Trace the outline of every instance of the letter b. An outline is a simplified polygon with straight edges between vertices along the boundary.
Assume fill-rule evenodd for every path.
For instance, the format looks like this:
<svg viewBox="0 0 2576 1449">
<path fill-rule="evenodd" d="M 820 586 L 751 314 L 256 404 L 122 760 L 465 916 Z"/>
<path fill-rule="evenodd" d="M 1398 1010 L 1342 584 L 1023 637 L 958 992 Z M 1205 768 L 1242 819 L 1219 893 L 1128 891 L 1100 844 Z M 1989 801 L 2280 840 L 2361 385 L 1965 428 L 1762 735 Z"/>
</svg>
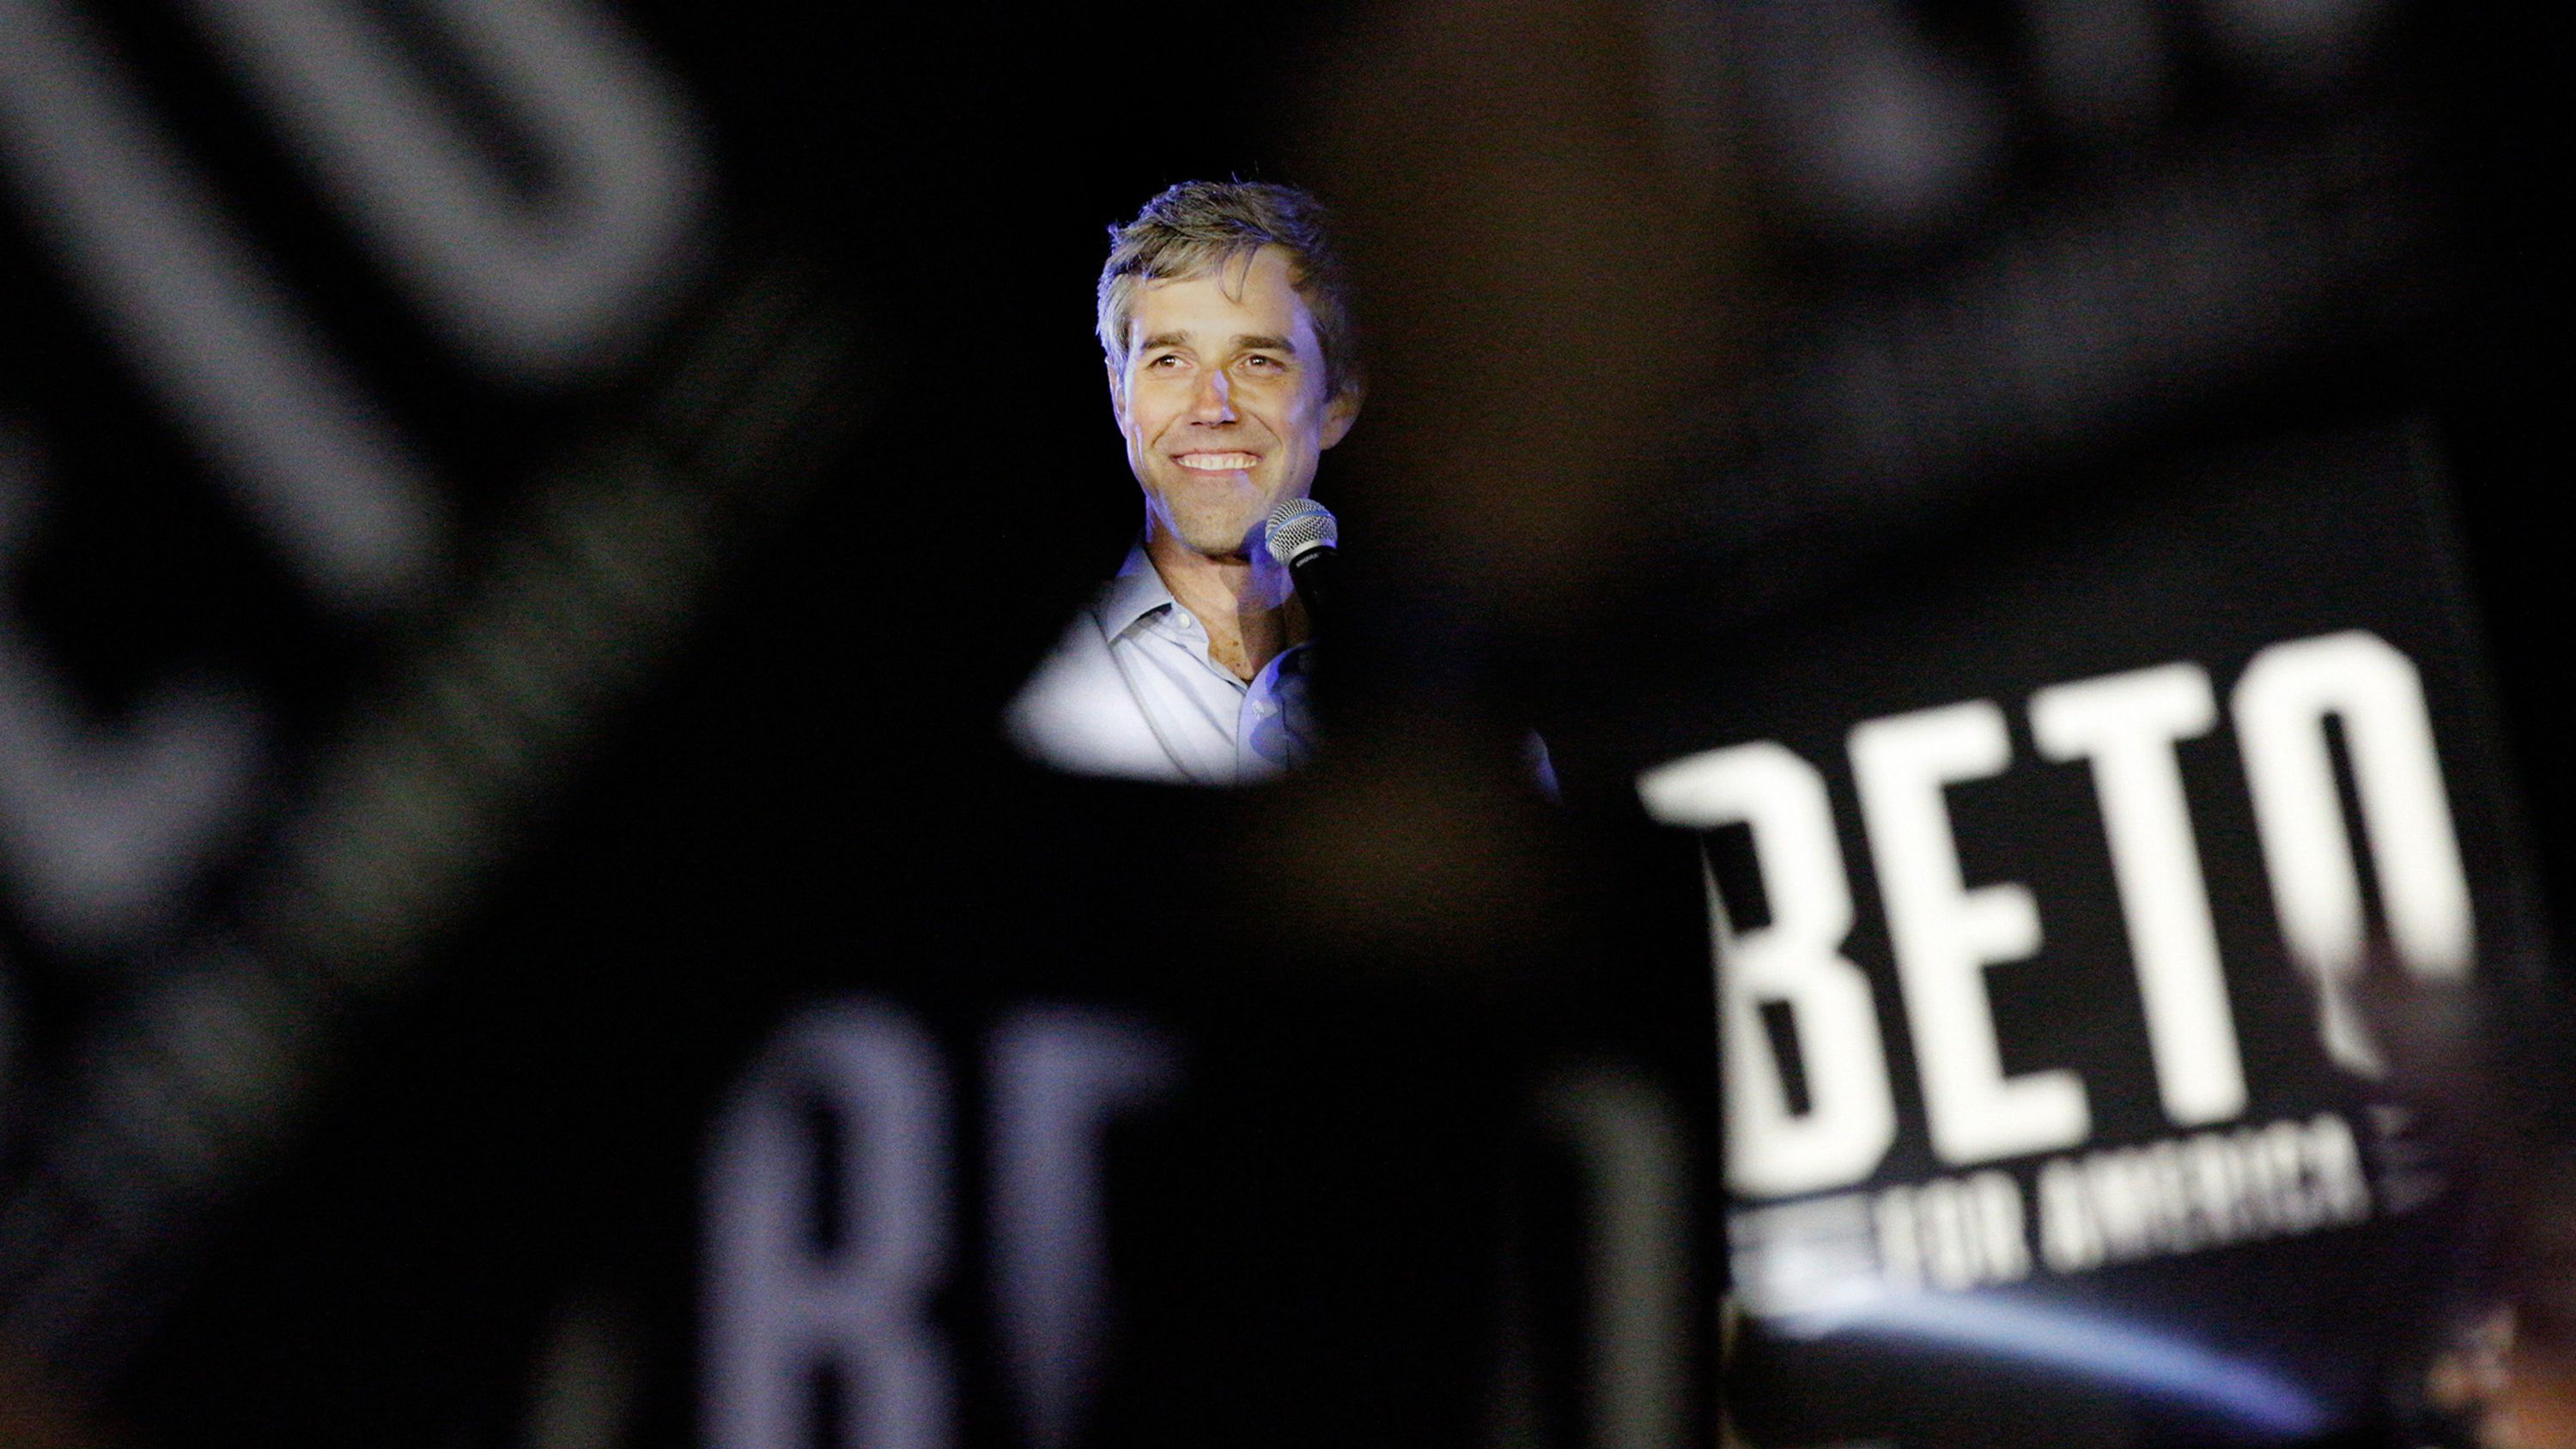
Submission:
<svg viewBox="0 0 2576 1449">
<path fill-rule="evenodd" d="M 1729 1183 L 1736 1192 L 1755 1197 L 1778 1197 L 1858 1183 L 1874 1169 L 1894 1141 L 1894 1116 L 1879 1025 L 1867 977 L 1840 952 L 1853 924 L 1854 908 L 1824 782 L 1812 766 L 1778 743 L 1764 741 L 1702 753 L 1647 771 L 1638 782 L 1648 813 L 1666 824 L 1704 831 L 1742 822 L 1750 827 L 1770 921 L 1761 927 L 1737 933 L 1711 878 L 1708 893 L 1718 988 Z M 1774 1001 L 1788 1007 L 1808 1089 L 1808 1110 L 1793 1113 L 1784 1072 L 1762 1027 L 1762 1007 Z"/>
</svg>

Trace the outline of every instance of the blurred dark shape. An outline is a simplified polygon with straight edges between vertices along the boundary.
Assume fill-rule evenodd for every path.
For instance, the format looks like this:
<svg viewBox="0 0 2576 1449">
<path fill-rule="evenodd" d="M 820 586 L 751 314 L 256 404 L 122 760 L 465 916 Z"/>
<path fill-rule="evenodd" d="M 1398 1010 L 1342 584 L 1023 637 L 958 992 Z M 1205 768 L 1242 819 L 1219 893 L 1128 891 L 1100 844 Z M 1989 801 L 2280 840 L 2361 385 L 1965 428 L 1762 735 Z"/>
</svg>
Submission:
<svg viewBox="0 0 2576 1449">
<path fill-rule="evenodd" d="M 1557 653 L 1582 639 L 1662 523 L 1685 420 L 1726 396 L 1742 369 L 1750 258 L 1747 219 L 1708 88 L 1670 74 L 1651 10 L 1610 0 L 1383 4 L 1354 18 L 1307 103 L 1309 175 L 1340 216 L 1361 290 L 1371 369 L 1370 413 L 1340 450 L 1337 504 L 1368 548 L 1349 550 L 1351 629 L 1335 643 L 1342 690 L 1326 701 L 1331 742 L 1322 770 L 1290 787 L 1277 836 L 1254 853 L 1259 869 L 1295 878 L 1315 937 L 1349 949 L 1372 940 L 1461 978 L 1530 964 L 1577 930 L 1551 873 L 1527 736 L 1532 687 Z M 1688 145 L 1660 108 L 1683 98 Z"/>
<path fill-rule="evenodd" d="M 1822 3 L 1743 6 L 1729 22 L 1746 39 L 1747 84 L 1765 110 L 1793 116 L 1766 144 L 1794 175 L 1793 189 L 1807 211 L 1833 234 L 1876 241 L 1902 240 L 1956 226 L 1991 182 L 2010 138 L 2005 109 L 1955 48 L 1930 44 L 1916 8 L 1887 0 L 1826 0 Z M 2075 88 L 2083 103 L 2121 113 L 2142 105 L 2139 58 L 2125 55 L 2105 66 L 2106 50 L 2117 56 L 2118 29 L 2076 17 L 2042 16 L 2043 45 L 2063 49 L 2068 18 L 2080 29 L 2084 83 Z"/>
<path fill-rule="evenodd" d="M 121 1436 L 109 1435 L 44 1384 L 43 1376 L 12 1355 L 0 1357 L 0 1449 L 103 1449 L 124 1442 Z"/>
<path fill-rule="evenodd" d="M 2575 1008 L 2561 979 L 2535 972 L 2494 972 L 2467 986 L 2426 983 L 2381 965 L 2365 977 L 2364 1007 L 2390 1058 L 2392 1084 L 2410 1105 L 2426 1113 L 2448 1165 L 2463 1176 L 2471 1221 L 2470 1266 L 2459 1299 L 2449 1307 L 2449 1341 L 2434 1355 L 2421 1389 L 2433 1408 L 2460 1421 L 2482 1449 L 2550 1449 L 2576 1443 L 2576 1056 L 2563 1027 Z"/>
<path fill-rule="evenodd" d="M 2576 1443 L 2576 1346 L 2560 1333 L 2531 1331 L 2516 1305 L 2500 1305 L 2463 1327 L 2457 1346 L 2437 1360 L 2428 1374 L 2427 1391 L 2436 1406 L 2458 1421 L 2480 1449 L 2554 1449 Z M 2576 1199 L 2558 1203 L 2559 1213 L 2576 1212 Z M 2562 1273 L 2576 1264 L 2561 1263 Z"/>
<path fill-rule="evenodd" d="M 1458 610 L 1494 614 L 1500 627 L 1561 631 L 1579 625 L 1587 598 L 1662 514 L 1654 503 L 1682 442 L 1680 420 L 1724 396 L 1739 374 L 1748 311 L 1748 212 L 1729 172 L 1705 186 L 1700 157 L 1671 146 L 1656 110 L 1657 58 L 1645 8 L 1603 0 L 1387 5 L 1357 25 L 1341 53 L 1353 58 L 1321 84 L 1312 141 L 1322 186 L 1344 216 L 1368 310 L 1373 402 L 1352 473 L 1354 501 L 1420 597 L 1447 593 Z"/>
<path fill-rule="evenodd" d="M 1336 740 L 1323 769 L 1285 784 L 1254 830 L 1239 873 L 1246 911 L 1293 951 L 1410 968 L 1472 993 L 1499 986 L 1561 943 L 1569 925 L 1562 857 L 1551 837 L 1554 823 L 1523 771 L 1513 737 L 1468 719 L 1417 717 L 1393 722 L 1368 738 Z"/>
</svg>

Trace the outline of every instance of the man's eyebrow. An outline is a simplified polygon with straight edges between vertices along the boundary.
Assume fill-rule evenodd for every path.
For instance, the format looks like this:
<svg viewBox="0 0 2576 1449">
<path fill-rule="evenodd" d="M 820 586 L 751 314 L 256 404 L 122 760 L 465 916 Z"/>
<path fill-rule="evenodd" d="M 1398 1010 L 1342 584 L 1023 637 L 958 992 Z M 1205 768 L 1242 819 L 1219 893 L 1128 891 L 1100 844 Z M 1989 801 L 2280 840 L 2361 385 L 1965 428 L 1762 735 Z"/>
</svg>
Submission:
<svg viewBox="0 0 2576 1449">
<path fill-rule="evenodd" d="M 1282 352 L 1293 356 L 1297 353 L 1293 341 L 1286 337 L 1270 335 L 1240 335 L 1234 340 L 1238 351 L 1260 350 Z"/>
<path fill-rule="evenodd" d="M 1188 342 L 1188 334 L 1180 331 L 1167 331 L 1144 338 L 1137 345 L 1136 351 L 1141 352 L 1167 347 L 1186 346 Z"/>
</svg>

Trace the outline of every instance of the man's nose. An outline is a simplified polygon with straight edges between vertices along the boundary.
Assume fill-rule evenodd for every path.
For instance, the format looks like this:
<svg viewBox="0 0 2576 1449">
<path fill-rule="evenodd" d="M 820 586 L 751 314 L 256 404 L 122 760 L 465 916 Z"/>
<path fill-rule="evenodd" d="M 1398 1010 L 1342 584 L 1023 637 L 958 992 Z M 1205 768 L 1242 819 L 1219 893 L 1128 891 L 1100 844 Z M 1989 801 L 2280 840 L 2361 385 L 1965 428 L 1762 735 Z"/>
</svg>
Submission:
<svg viewBox="0 0 2576 1449">
<path fill-rule="evenodd" d="M 1231 380 L 1223 369 L 1207 369 L 1202 373 L 1192 401 L 1192 417 L 1194 421 L 1210 423 L 1229 423 L 1235 420 L 1230 398 Z"/>
</svg>

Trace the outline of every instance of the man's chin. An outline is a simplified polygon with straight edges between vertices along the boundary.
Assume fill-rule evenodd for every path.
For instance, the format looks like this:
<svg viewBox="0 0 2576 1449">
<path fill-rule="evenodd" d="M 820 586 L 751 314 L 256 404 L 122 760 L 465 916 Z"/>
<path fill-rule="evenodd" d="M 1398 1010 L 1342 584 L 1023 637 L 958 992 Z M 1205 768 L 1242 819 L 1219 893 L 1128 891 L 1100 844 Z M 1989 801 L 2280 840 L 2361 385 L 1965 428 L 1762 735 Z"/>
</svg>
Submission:
<svg viewBox="0 0 2576 1449">
<path fill-rule="evenodd" d="M 1196 535 L 1185 533 L 1180 536 L 1183 544 L 1192 552 L 1216 560 L 1242 560 L 1248 557 L 1257 540 L 1257 531 L 1235 534 L 1215 533 Z"/>
<path fill-rule="evenodd" d="M 1217 559 L 1243 557 L 1260 544 L 1266 513 L 1249 517 L 1233 516 L 1222 518 L 1185 518 L 1171 520 L 1171 534 L 1190 552 Z"/>
</svg>

